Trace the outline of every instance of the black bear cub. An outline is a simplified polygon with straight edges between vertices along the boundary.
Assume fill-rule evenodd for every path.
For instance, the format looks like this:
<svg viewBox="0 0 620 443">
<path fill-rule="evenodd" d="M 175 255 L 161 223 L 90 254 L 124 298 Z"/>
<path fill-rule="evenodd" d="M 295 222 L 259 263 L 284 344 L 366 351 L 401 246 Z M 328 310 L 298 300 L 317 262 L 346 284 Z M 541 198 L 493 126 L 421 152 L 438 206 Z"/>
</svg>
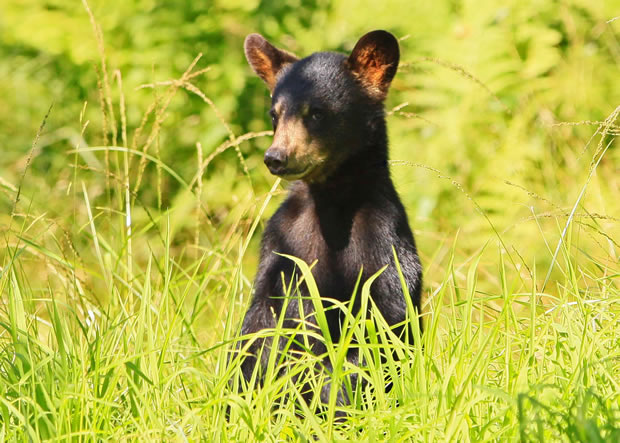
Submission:
<svg viewBox="0 0 620 443">
<path fill-rule="evenodd" d="M 371 286 L 371 297 L 388 323 L 395 326 L 398 334 L 412 342 L 410 326 L 405 324 L 407 305 L 393 254 L 395 249 L 413 306 L 420 312 L 421 266 L 405 211 L 392 182 L 388 166 L 388 143 L 383 103 L 399 63 L 399 47 L 394 35 L 384 31 L 374 31 L 363 36 L 348 57 L 337 53 L 319 52 L 302 59 L 275 47 L 258 34 L 249 35 L 245 41 L 246 58 L 257 75 L 267 84 L 272 96 L 271 118 L 274 130 L 274 142 L 265 153 L 264 161 L 271 173 L 292 181 L 288 196 L 267 224 L 262 241 L 260 262 L 255 282 L 255 292 L 242 326 L 243 335 L 274 327 L 284 305 L 285 287 L 297 271 L 293 262 L 277 253 L 299 257 L 309 264 L 315 262 L 312 271 L 322 298 L 350 301 L 361 269 L 363 282 L 387 264 L 386 269 Z M 244 375 L 248 380 L 257 364 L 263 368 L 267 365 L 270 341 L 255 340 L 241 367 Z M 300 302 L 306 315 L 314 311 L 312 302 L 303 296 L 307 291 L 303 283 L 300 287 L 302 297 L 292 297 L 284 314 L 284 327 L 295 328 L 299 322 Z M 332 341 L 338 343 L 341 321 L 337 310 L 326 310 Z M 315 339 L 310 345 L 317 356 L 325 351 L 324 345 Z M 358 361 L 353 348 L 348 355 L 350 361 Z M 339 392 L 339 403 L 347 403 Z"/>
</svg>

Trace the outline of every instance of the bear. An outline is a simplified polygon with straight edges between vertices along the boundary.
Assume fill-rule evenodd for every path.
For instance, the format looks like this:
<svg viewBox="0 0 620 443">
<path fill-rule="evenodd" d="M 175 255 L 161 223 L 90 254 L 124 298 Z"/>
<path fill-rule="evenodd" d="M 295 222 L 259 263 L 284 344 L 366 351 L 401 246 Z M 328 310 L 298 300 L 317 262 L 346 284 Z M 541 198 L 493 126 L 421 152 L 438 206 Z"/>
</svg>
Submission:
<svg viewBox="0 0 620 443">
<path fill-rule="evenodd" d="M 360 272 L 362 282 L 388 265 L 371 286 L 371 298 L 389 325 L 395 325 L 396 334 L 413 344 L 411 323 L 407 322 L 406 291 L 417 313 L 421 313 L 422 268 L 406 213 L 392 181 L 388 165 L 388 141 L 384 107 L 384 101 L 397 70 L 400 54 L 398 40 L 388 31 L 376 30 L 362 36 L 348 56 L 333 52 L 318 52 L 301 59 L 291 53 L 275 47 L 259 34 L 251 34 L 245 39 L 244 48 L 248 64 L 266 84 L 271 94 L 270 114 L 274 130 L 273 142 L 264 155 L 264 163 L 272 174 L 291 182 L 287 197 L 266 224 L 261 243 L 260 258 L 251 302 L 241 326 L 242 342 L 247 352 L 240 366 L 244 377 L 248 381 L 257 368 L 259 372 L 266 367 L 272 338 L 248 339 L 249 334 L 273 328 L 282 314 L 284 327 L 295 328 L 300 319 L 300 302 L 305 314 L 315 312 L 312 301 L 303 295 L 308 290 L 302 283 L 299 287 L 302 297 L 292 298 L 285 304 L 286 282 L 299 277 L 299 271 L 292 260 L 284 255 L 294 256 L 313 264 L 312 273 L 322 298 L 347 302 L 352 298 Z M 325 311 L 332 343 L 337 343 L 341 334 L 342 315 L 334 308 Z M 317 355 L 325 353 L 325 343 L 309 337 L 311 351 Z M 344 389 L 339 389 L 338 404 L 348 404 Z M 327 383 L 319 394 L 322 402 L 328 399 L 329 387 Z M 358 362 L 357 350 L 351 349 L 346 357 L 351 361 Z M 403 288 L 394 253 L 397 257 L 407 290 Z M 353 303 L 353 315 L 360 309 L 359 303 Z M 324 368 L 331 369 L 329 362 L 325 361 Z M 423 321 L 418 317 L 420 333 Z M 317 325 L 311 314 L 308 320 Z"/>
</svg>

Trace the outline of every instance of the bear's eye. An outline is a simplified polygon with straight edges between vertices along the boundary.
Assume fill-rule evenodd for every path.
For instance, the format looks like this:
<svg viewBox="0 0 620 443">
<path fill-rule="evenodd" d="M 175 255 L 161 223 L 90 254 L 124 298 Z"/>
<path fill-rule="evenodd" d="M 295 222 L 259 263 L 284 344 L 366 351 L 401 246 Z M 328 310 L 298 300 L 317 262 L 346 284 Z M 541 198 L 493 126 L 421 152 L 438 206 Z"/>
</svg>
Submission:
<svg viewBox="0 0 620 443">
<path fill-rule="evenodd" d="M 269 112 L 270 118 L 271 116 L 272 125 L 274 129 L 275 130 L 277 126 L 278 117 L 275 111 L 274 110 L 270 110 Z"/>
<path fill-rule="evenodd" d="M 325 116 L 325 111 L 321 109 L 317 108 L 311 108 L 309 114 L 309 115 L 312 120 L 317 122 L 322 120 Z"/>
</svg>

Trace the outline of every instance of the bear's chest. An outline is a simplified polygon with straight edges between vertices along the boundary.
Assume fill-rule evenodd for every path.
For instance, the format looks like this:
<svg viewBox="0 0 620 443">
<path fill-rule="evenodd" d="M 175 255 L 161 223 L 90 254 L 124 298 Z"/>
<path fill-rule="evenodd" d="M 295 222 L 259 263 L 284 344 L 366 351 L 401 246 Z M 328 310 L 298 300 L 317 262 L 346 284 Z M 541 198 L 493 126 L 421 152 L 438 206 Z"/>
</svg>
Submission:
<svg viewBox="0 0 620 443">
<path fill-rule="evenodd" d="M 372 228 L 373 215 L 362 209 L 351 211 L 337 210 L 318 212 L 312 206 L 295 214 L 289 214 L 283 227 L 287 253 L 300 258 L 313 267 L 312 271 L 318 286 L 328 292 L 347 291 L 349 296 L 362 268 L 365 276 L 378 270 L 381 259 L 377 260 L 377 251 L 385 249 L 388 253 L 390 248 L 379 248 L 377 234 Z"/>
</svg>

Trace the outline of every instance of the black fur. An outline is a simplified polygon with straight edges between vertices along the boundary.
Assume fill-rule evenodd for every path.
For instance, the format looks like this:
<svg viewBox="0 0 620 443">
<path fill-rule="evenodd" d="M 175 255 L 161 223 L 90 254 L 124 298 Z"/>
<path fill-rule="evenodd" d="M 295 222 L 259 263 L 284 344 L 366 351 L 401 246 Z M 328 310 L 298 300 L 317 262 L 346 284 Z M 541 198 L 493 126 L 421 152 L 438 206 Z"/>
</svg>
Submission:
<svg viewBox="0 0 620 443">
<path fill-rule="evenodd" d="M 280 114 L 274 116 L 276 134 L 295 117 L 302 118 L 308 139 L 317 144 L 320 155 L 326 158 L 311 177 L 303 177 L 291 184 L 288 196 L 267 224 L 262 241 L 260 262 L 251 305 L 244 319 L 241 332 L 245 335 L 267 328 L 273 328 L 281 313 L 284 293 L 282 273 L 289 282 L 295 269 L 292 261 L 275 253 L 293 255 L 309 263 L 316 261 L 313 274 L 322 297 L 348 301 L 351 297 L 359 272 L 363 267 L 362 282 L 387 264 L 387 268 L 372 285 L 371 296 L 390 326 L 405 321 L 407 307 L 392 251 L 394 246 L 414 306 L 420 312 L 421 267 L 412 233 L 402 204 L 391 180 L 387 162 L 388 146 L 383 99 L 398 64 L 398 48 L 395 38 L 381 30 L 363 37 L 377 43 L 378 56 L 370 50 L 363 62 L 386 53 L 393 65 L 384 77 L 363 72 L 355 72 L 350 57 L 330 52 L 315 53 L 301 60 L 278 67 L 278 72 L 270 72 L 277 81 L 273 87 L 273 104 L 279 106 Z M 249 379 L 257 362 L 256 356 L 264 343 L 258 339 L 250 348 L 251 355 L 244 360 L 241 371 Z M 340 323 L 336 309 L 327 312 L 332 340 L 337 343 L 340 335 Z M 294 327 L 299 314 L 296 298 L 289 303 L 285 318 L 285 326 Z M 303 300 L 304 313 L 313 312 L 311 301 Z M 259 365 L 265 367 L 269 353 L 264 350 Z M 323 344 L 313 343 L 313 352 L 324 352 Z M 265 64 L 257 66 L 250 61 L 259 75 Z M 246 41 L 246 54 L 253 49 Z M 378 77 L 380 84 L 375 88 L 372 84 Z M 357 356 L 352 353 L 348 357 L 355 361 Z M 412 343 L 411 331 L 406 329 Z M 255 40 L 263 37 L 252 35 Z"/>
</svg>

